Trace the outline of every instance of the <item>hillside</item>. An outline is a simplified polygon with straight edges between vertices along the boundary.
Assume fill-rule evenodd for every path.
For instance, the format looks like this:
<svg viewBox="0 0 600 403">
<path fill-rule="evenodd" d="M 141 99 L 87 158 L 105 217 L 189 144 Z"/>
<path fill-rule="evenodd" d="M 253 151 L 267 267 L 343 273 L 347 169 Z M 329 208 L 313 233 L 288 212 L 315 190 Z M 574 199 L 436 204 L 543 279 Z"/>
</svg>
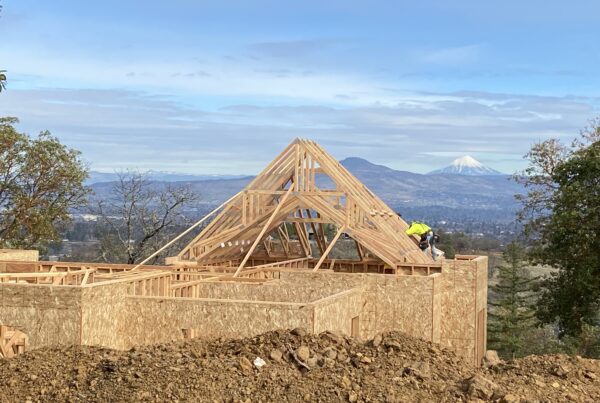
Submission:
<svg viewBox="0 0 600 403">
<path fill-rule="evenodd" d="M 363 401 L 411 402 L 430 401 L 462 402 L 469 401 L 522 402 L 531 401 L 563 401 L 594 402 L 600 400 L 600 363 L 595 360 L 563 356 L 532 356 L 484 368 L 474 368 L 450 352 L 435 345 L 394 331 L 365 342 L 331 333 L 307 334 L 302 328 L 291 331 L 277 331 L 242 340 L 191 341 L 136 348 L 124 352 L 90 347 L 69 347 L 31 351 L 10 360 L 0 360 L 0 402 L 25 401 L 37 402 L 174 401 L 244 402 Z M 257 357 L 265 362 L 261 367 Z"/>
<path fill-rule="evenodd" d="M 447 219 L 463 220 L 468 217 L 479 217 L 483 215 L 494 221 L 512 221 L 517 206 L 513 196 L 522 191 L 522 187 L 512 181 L 505 175 L 493 175 L 473 176 L 450 174 L 427 175 L 395 170 L 385 166 L 375 164 L 360 158 L 352 157 L 340 161 L 345 167 L 391 207 L 406 216 L 418 216 L 435 214 L 443 210 L 443 214 L 436 214 Z M 239 191 L 251 181 L 252 177 L 243 178 L 178 181 L 152 181 L 153 185 L 158 188 L 172 184 L 187 185 L 201 195 L 201 204 L 207 206 L 217 205 Z M 112 186 L 112 182 L 101 182 L 90 185 L 98 198 L 106 198 Z"/>
<path fill-rule="evenodd" d="M 384 166 L 373 164 L 368 161 L 357 158 L 351 158 L 340 161 L 344 166 L 388 204 L 400 207 L 404 205 L 417 206 L 442 206 L 452 208 L 497 209 L 515 208 L 514 195 L 522 191 L 521 186 L 511 181 L 507 175 L 491 175 L 473 176 L 450 174 L 430 174 L 426 175 L 394 170 Z"/>
</svg>

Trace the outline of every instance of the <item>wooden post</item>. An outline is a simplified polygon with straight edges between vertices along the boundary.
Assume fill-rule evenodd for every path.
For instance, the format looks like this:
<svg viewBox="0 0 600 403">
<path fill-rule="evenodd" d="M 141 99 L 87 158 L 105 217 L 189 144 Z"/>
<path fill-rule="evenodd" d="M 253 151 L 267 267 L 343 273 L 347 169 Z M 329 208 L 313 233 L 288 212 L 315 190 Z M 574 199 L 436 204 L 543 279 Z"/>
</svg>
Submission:
<svg viewBox="0 0 600 403">
<path fill-rule="evenodd" d="M 240 264 L 233 276 L 233 277 L 237 277 L 242 269 L 245 265 L 248 260 L 263 236 L 287 199 L 292 192 L 294 188 L 294 184 L 293 183 L 278 204 L 266 223 L 263 227 L 250 249 Z"/>
<path fill-rule="evenodd" d="M 333 248 L 335 244 L 343 232 L 345 231 L 346 227 L 342 226 L 338 231 L 330 243 L 325 251 L 320 258 L 316 265 L 313 269 L 313 272 L 316 272 Z"/>
<path fill-rule="evenodd" d="M 184 236 L 198 226 L 215 213 L 223 207 L 227 205 L 241 194 L 241 191 L 223 203 L 194 224 L 180 234 L 141 262 L 134 267 L 131 271 L 137 270 L 141 266 L 149 261 L 175 242 Z"/>
<path fill-rule="evenodd" d="M 355 240 L 355 243 L 358 255 L 360 261 L 363 261 L 364 258 L 362 248 L 359 242 Z"/>
</svg>

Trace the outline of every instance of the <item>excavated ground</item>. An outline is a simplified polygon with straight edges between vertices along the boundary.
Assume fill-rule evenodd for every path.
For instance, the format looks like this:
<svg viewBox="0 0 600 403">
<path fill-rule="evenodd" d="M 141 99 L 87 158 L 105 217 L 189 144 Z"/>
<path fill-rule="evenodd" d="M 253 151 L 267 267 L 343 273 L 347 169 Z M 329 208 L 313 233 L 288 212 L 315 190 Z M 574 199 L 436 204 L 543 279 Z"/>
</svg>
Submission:
<svg viewBox="0 0 600 403">
<path fill-rule="evenodd" d="M 9 360 L 0 359 L 0 402 L 31 402 L 64 401 L 72 402 L 139 401 L 276 402 L 319 401 L 422 402 L 436 401 L 447 402 L 476 401 L 521 402 L 600 401 L 600 361 L 565 356 L 533 356 L 476 370 L 450 351 L 435 345 L 394 331 L 364 342 L 330 333 L 308 334 L 302 329 L 290 331 L 277 331 L 242 340 L 191 341 L 136 348 L 125 352 L 86 347 L 35 350 Z"/>
</svg>

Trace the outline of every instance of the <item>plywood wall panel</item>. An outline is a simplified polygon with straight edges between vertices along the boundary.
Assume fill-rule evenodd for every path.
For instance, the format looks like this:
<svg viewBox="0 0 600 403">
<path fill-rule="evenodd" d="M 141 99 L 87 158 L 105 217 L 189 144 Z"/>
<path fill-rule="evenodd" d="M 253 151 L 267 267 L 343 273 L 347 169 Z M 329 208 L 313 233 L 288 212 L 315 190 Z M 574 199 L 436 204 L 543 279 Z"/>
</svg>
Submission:
<svg viewBox="0 0 600 403">
<path fill-rule="evenodd" d="M 443 272 L 444 280 L 442 284 L 441 300 L 442 310 L 441 333 L 440 341 L 442 345 L 451 348 L 478 365 L 476 357 L 477 321 L 477 313 L 487 302 L 487 257 L 482 256 L 469 260 L 450 260 L 446 261 Z"/>
<path fill-rule="evenodd" d="M 201 298 L 224 299 L 232 299 L 258 301 L 289 302 L 303 302 L 308 303 L 328 296 L 337 293 L 345 288 L 327 287 L 318 283 L 312 285 L 302 284 L 293 284 L 274 280 L 263 284 L 257 283 L 252 284 L 229 282 L 219 282 L 200 284 L 199 290 Z"/>
<path fill-rule="evenodd" d="M 39 261 L 39 252 L 36 250 L 11 249 L 10 249 L 0 249 L 0 261 Z M 2 270 L 0 267 L 0 273 Z"/>
<path fill-rule="evenodd" d="M 124 339 L 124 348 L 139 344 L 148 344 L 183 339 L 183 329 L 193 329 L 196 336 L 204 338 L 231 337 L 247 337 L 275 329 L 289 329 L 297 327 L 313 329 L 313 307 L 303 307 L 299 304 L 271 303 L 264 303 L 244 301 L 212 301 L 189 299 L 164 299 L 152 297 L 128 297 L 127 305 L 128 318 L 120 324 L 128 326 L 120 329 Z"/>
<path fill-rule="evenodd" d="M 64 344 L 79 344 L 80 338 L 80 305 L 81 293 L 80 289 L 73 287 L 62 287 L 43 285 L 15 284 L 1 284 L 0 289 L 0 324 L 17 328 L 28 336 L 30 348 L 36 348 Z"/>
<path fill-rule="evenodd" d="M 101 346 L 118 349 L 122 349 L 126 348 L 124 341 L 125 332 L 122 330 L 127 328 L 126 323 L 123 327 L 122 323 L 129 321 L 129 316 L 126 303 L 127 292 L 129 284 L 120 284 L 100 285 L 84 288 L 82 295 L 82 344 L 87 345 Z"/>
<path fill-rule="evenodd" d="M 362 308 L 362 293 L 359 289 L 354 289 L 337 296 L 328 298 L 322 301 L 318 301 L 314 303 L 314 333 L 320 333 L 324 331 L 332 331 L 347 335 L 352 335 L 352 319 L 358 317 L 359 325 L 362 318 L 361 312 Z M 360 333 L 356 336 L 362 337 Z"/>
<path fill-rule="evenodd" d="M 281 281 L 296 285 L 315 284 L 322 284 L 331 289 L 340 288 L 358 288 L 363 290 L 360 326 L 361 337 L 370 338 L 383 331 L 398 330 L 430 341 L 438 330 L 434 330 L 434 326 L 439 326 L 439 320 L 434 320 L 434 309 L 440 305 L 434 303 L 434 279 L 442 275 L 426 276 L 409 276 L 387 275 L 364 273 L 317 273 L 311 274 L 287 272 L 281 274 Z"/>
</svg>

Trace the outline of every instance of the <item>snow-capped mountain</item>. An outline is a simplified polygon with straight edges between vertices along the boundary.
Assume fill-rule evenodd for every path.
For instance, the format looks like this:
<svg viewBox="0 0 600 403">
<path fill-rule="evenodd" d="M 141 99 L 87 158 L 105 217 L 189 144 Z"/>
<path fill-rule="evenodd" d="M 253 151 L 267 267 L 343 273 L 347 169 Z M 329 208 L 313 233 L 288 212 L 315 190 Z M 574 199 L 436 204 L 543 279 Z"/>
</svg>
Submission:
<svg viewBox="0 0 600 403">
<path fill-rule="evenodd" d="M 431 174 L 455 174 L 476 176 L 481 175 L 503 175 L 502 173 L 491 168 L 485 166 L 471 156 L 467 155 L 456 159 L 448 166 L 428 173 Z"/>
</svg>

